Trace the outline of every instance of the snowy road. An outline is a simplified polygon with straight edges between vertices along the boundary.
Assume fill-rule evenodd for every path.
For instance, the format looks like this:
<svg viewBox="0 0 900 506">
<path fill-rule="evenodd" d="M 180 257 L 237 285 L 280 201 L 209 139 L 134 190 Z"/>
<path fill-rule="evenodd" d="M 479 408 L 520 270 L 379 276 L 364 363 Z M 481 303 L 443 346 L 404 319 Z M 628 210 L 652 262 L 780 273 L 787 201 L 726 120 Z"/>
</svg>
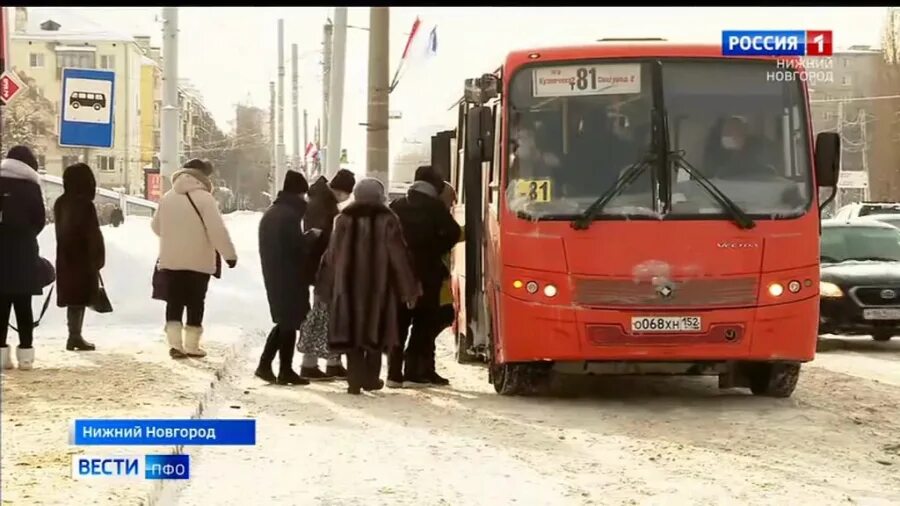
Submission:
<svg viewBox="0 0 900 506">
<path fill-rule="evenodd" d="M 815 364 L 806 368 L 794 398 L 786 400 L 755 398 L 742 391 L 719 391 L 713 378 L 576 378 L 567 383 L 573 398 L 511 398 L 494 395 L 481 367 L 456 365 L 445 346 L 441 363 L 453 381 L 452 388 L 380 392 L 360 398 L 348 396 L 338 383 L 293 388 L 265 386 L 252 378 L 252 361 L 227 381 L 218 416 L 244 416 L 258 419 L 258 446 L 249 449 L 207 448 L 194 452 L 194 476 L 177 503 L 184 505 L 267 503 L 272 504 L 676 504 L 899 504 L 900 496 L 900 342 L 873 347 L 866 340 L 841 340 L 844 350 L 823 353 Z"/>
<path fill-rule="evenodd" d="M 87 332 L 100 348 L 93 354 L 63 352 L 63 312 L 54 309 L 36 337 L 39 369 L 31 372 L 10 371 L 2 373 L 2 504 L 146 504 L 150 485 L 145 482 L 74 482 L 68 477 L 71 453 L 94 453 L 67 445 L 68 421 L 81 417 L 191 417 L 230 350 L 238 354 L 230 373 L 217 383 L 216 396 L 204 416 L 257 418 L 258 445 L 254 447 L 190 447 L 192 480 L 167 489 L 165 504 L 197 505 L 262 504 L 306 505 L 649 504 L 900 504 L 900 339 L 889 343 L 833 337 L 824 340 L 815 362 L 807 365 L 792 399 L 755 398 L 742 390 L 719 391 L 714 378 L 572 378 L 565 381 L 568 395 L 549 398 L 502 397 L 494 394 L 482 366 L 454 364 L 446 337 L 441 339 L 440 365 L 453 382 L 450 388 L 380 392 L 353 398 L 340 383 L 293 387 L 268 386 L 251 377 L 263 333 L 269 325 L 255 252 L 257 215 L 237 215 L 227 218 L 242 257 L 238 267 L 212 286 L 208 310 L 210 358 L 179 363 L 166 358 L 160 330 L 161 305 L 149 300 L 149 277 L 156 245 L 147 224 L 135 219 L 118 229 L 104 229 L 110 257 L 106 275 L 116 314 L 90 317 Z M 52 238 L 44 235 L 41 250 L 52 259 Z M 117 448 L 118 453 L 141 453 L 144 448 Z"/>
</svg>

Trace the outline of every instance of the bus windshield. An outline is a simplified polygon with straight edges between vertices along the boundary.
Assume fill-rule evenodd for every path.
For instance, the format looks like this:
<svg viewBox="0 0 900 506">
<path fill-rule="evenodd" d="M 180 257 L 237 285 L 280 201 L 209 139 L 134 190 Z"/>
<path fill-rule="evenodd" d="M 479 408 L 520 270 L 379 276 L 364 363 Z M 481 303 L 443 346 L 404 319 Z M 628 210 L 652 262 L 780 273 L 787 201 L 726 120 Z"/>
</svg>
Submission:
<svg viewBox="0 0 900 506">
<path fill-rule="evenodd" d="M 510 210 L 537 219 L 564 219 L 581 214 L 633 164 L 646 164 L 646 169 L 603 208 L 602 216 L 650 216 L 662 219 L 688 219 L 699 216 L 726 216 L 721 206 L 684 167 L 685 163 L 712 183 L 747 214 L 757 219 L 797 217 L 809 208 L 812 193 L 806 114 L 802 90 L 798 81 L 781 82 L 770 79 L 778 69 L 773 61 L 662 59 L 582 62 L 562 65 L 536 65 L 523 68 L 512 77 L 509 96 L 509 158 L 506 194 Z M 665 124 L 654 130 L 652 120 L 655 107 L 665 112 Z M 661 138 L 668 138 L 667 157 L 659 147 Z M 655 85 L 661 85 L 662 93 L 654 93 Z M 670 160 L 664 170 L 662 159 Z"/>
</svg>

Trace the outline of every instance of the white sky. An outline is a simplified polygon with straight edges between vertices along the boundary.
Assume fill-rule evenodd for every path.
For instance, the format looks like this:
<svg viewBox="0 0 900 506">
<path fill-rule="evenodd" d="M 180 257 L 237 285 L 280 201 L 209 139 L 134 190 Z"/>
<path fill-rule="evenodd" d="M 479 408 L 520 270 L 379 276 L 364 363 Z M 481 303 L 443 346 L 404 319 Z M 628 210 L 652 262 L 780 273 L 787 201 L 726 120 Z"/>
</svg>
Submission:
<svg viewBox="0 0 900 506">
<path fill-rule="evenodd" d="M 662 37 L 672 41 L 721 43 L 721 30 L 765 29 L 832 30 L 837 49 L 859 44 L 879 46 L 886 9 L 882 7 L 851 8 L 839 7 L 778 8 L 624 7 L 563 8 L 553 7 L 477 8 L 465 7 L 419 8 L 391 8 L 391 76 L 399 59 L 408 32 L 417 14 L 425 25 L 437 24 L 438 54 L 424 67 L 409 72 L 391 96 L 390 110 L 403 111 L 404 119 L 391 121 L 392 157 L 405 133 L 425 124 L 454 122 L 456 114 L 445 112 L 462 93 L 464 79 L 497 69 L 509 49 L 568 44 L 589 44 L 601 37 Z M 320 52 L 326 16 L 333 16 L 333 9 L 317 7 L 268 8 L 226 7 L 182 7 L 180 11 L 179 77 L 190 79 L 201 92 L 210 111 L 223 129 L 229 131 L 235 104 L 247 102 L 266 109 L 269 103 L 269 81 L 277 81 L 277 18 L 285 19 L 285 137 L 287 154 L 292 153 L 290 44 L 298 43 L 301 105 L 309 110 L 309 138 L 322 109 Z M 366 129 L 358 124 L 366 121 L 368 32 L 348 29 L 343 139 L 352 163 L 364 166 Z M 29 18 L 47 18 L 60 10 L 125 33 L 150 36 L 157 46 L 161 40 L 161 8 L 103 8 L 29 8 Z M 369 19 L 367 8 L 349 8 L 349 24 L 366 27 Z"/>
</svg>

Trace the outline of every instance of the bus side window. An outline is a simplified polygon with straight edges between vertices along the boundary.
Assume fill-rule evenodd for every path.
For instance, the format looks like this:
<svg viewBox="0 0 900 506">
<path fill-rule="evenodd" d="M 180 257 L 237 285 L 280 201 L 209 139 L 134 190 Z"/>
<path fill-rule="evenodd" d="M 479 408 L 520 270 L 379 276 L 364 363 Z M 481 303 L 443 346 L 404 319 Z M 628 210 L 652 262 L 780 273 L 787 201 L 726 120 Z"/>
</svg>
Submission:
<svg viewBox="0 0 900 506">
<path fill-rule="evenodd" d="M 457 136 L 457 166 L 456 187 L 458 198 L 458 202 L 463 205 L 466 202 L 465 181 L 465 170 L 466 128 L 466 121 L 468 109 L 468 105 L 464 102 L 459 105 Z"/>
<path fill-rule="evenodd" d="M 493 155 L 488 174 L 488 193 L 487 198 L 490 205 L 494 212 L 498 212 L 498 202 L 499 176 L 501 164 L 500 151 L 501 139 L 502 135 L 500 131 L 501 107 L 499 102 L 492 107 L 494 122 L 494 136 Z"/>
</svg>

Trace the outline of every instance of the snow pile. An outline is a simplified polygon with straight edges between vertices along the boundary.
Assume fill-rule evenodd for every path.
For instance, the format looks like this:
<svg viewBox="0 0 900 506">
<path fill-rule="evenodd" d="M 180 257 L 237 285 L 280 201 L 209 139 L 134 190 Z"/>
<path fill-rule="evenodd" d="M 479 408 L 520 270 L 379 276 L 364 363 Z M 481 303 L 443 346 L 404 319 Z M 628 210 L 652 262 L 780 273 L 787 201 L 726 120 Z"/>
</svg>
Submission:
<svg viewBox="0 0 900 506">
<path fill-rule="evenodd" d="M 158 239 L 151 229 L 149 217 L 128 216 L 125 223 L 118 228 L 102 227 L 106 248 L 106 266 L 101 272 L 115 311 L 108 315 L 89 314 L 86 324 L 88 328 L 94 326 L 162 327 L 165 304 L 151 299 L 151 278 L 158 252 Z M 238 252 L 238 266 L 230 270 L 225 265 L 222 279 L 212 279 L 207 300 L 206 323 L 244 328 L 264 328 L 271 325 L 260 269 L 257 241 L 257 228 L 261 213 L 249 212 L 237 212 L 224 217 Z M 65 311 L 56 307 L 55 293 L 50 308 L 37 332 L 38 336 L 61 333 L 65 326 Z M 51 261 L 55 261 L 56 251 L 55 233 L 51 223 L 39 237 L 41 255 Z M 43 298 L 35 297 L 33 305 L 37 316 Z"/>
</svg>

